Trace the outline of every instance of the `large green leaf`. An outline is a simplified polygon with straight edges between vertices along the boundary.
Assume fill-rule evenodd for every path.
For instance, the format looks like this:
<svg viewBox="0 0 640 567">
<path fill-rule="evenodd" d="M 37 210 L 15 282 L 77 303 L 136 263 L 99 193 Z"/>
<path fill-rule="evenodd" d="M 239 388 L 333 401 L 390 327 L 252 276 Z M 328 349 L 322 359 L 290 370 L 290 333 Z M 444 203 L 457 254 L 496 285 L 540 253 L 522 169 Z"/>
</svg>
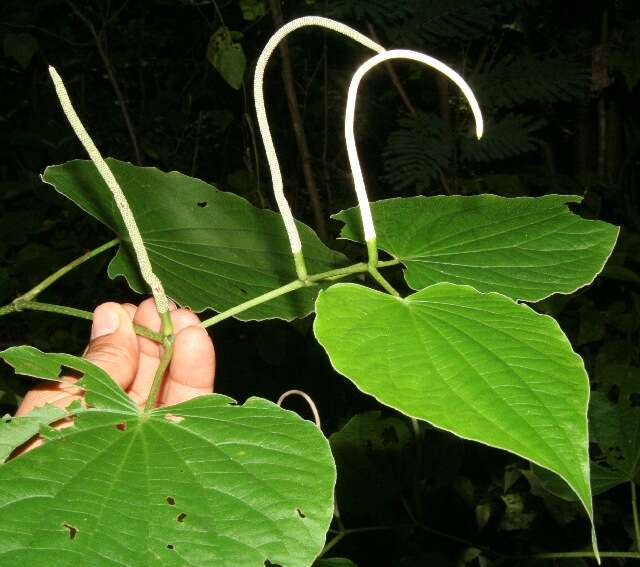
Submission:
<svg viewBox="0 0 640 567">
<path fill-rule="evenodd" d="M 48 425 L 66 416 L 67 412 L 61 408 L 48 404 L 44 406 L 36 408 L 26 416 L 14 417 L 7 415 L 0 418 L 0 462 L 4 462 L 15 449 L 36 435 L 42 426 Z"/>
<path fill-rule="evenodd" d="M 118 396 L 103 398 L 99 370 L 86 373 L 83 379 L 92 408 L 76 407 L 75 426 L 57 431 L 44 445 L 0 466 L 0 564 L 4 567 L 47 567 L 77 565 L 144 567 L 151 565 L 205 567 L 263 567 L 268 564 L 286 567 L 308 567 L 321 550 L 332 515 L 335 469 L 327 441 L 315 425 L 263 399 L 249 398 L 242 407 L 223 395 L 207 395 L 144 415 L 132 404 L 129 409 L 122 408 Z M 17 372 L 66 366 L 83 370 L 88 362 L 30 349 L 12 360 L 31 360 L 33 364 L 17 365 Z M 100 396 L 91 398 L 95 386 Z"/>
<path fill-rule="evenodd" d="M 371 204 L 378 237 L 378 245 L 406 265 L 405 278 L 412 289 L 420 289 L 434 283 L 445 282 L 470 285 L 481 291 L 496 291 L 516 299 L 538 301 L 554 293 L 570 293 L 591 282 L 602 269 L 614 246 L 618 233 L 617 227 L 598 221 L 586 220 L 570 212 L 566 204 L 580 202 L 582 197 L 553 195 L 536 198 L 525 197 L 505 198 L 492 195 L 422 197 L 384 200 Z M 340 236 L 353 240 L 363 241 L 358 208 L 351 208 L 333 216 L 345 223 Z"/>
<path fill-rule="evenodd" d="M 385 404 L 460 436 L 513 452 L 557 473 L 572 487 L 590 514 L 592 509 L 589 481 L 587 415 L 589 384 L 582 360 L 573 350 L 555 320 L 497 293 L 483 294 L 470 287 L 444 283 L 434 285 L 405 298 L 398 298 L 355 284 L 337 284 L 318 295 L 314 330 L 317 338 L 326 350 L 335 369 L 349 378 L 359 388 Z"/>
<path fill-rule="evenodd" d="M 174 172 L 165 173 L 151 167 L 139 167 L 109 158 L 109 165 L 121 185 L 136 218 L 153 266 L 168 294 L 179 304 L 198 312 L 208 308 L 222 311 L 294 280 L 296 275 L 287 237 L 280 216 L 274 212 L 254 207 L 247 201 L 236 195 L 219 191 L 203 181 Z M 47 168 L 42 178 L 84 210 L 114 230 L 123 243 L 108 269 L 111 277 L 123 275 L 135 291 L 142 293 L 146 290 L 130 247 L 129 238 L 110 193 L 91 162 L 77 160 Z M 312 311 L 317 288 L 309 287 L 291 293 L 237 315 L 242 320 L 257 320 L 276 317 L 288 320 L 304 316 Z M 325 247 L 312 230 L 302 223 L 298 223 L 310 273 L 331 270 L 344 261 L 343 256 Z"/>
</svg>

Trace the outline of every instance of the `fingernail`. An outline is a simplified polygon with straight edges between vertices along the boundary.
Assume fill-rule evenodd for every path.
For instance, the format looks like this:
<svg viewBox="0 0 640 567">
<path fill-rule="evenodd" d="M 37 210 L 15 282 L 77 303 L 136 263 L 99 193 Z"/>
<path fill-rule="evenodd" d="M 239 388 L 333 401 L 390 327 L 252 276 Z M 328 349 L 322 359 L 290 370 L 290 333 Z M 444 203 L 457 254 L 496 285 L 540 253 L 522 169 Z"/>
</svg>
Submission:
<svg viewBox="0 0 640 567">
<path fill-rule="evenodd" d="M 102 306 L 95 310 L 93 320 L 91 331 L 91 341 L 102 336 L 115 332 L 119 326 L 119 316 L 117 311 L 112 307 L 106 306 Z"/>
</svg>

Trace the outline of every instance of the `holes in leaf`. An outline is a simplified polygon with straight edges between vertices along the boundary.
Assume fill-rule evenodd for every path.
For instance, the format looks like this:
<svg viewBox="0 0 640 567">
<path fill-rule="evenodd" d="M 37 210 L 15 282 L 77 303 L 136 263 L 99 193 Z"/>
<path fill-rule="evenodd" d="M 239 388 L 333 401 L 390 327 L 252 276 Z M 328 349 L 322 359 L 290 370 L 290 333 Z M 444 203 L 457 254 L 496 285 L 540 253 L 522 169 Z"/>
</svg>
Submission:
<svg viewBox="0 0 640 567">
<path fill-rule="evenodd" d="M 78 532 L 77 528 L 69 524 L 63 522 L 63 526 L 68 530 L 68 535 L 70 540 L 74 540 Z"/>
<path fill-rule="evenodd" d="M 124 422 L 116 424 L 115 428 L 121 431 L 125 431 L 127 428 L 127 423 Z"/>
<path fill-rule="evenodd" d="M 166 502 L 171 506 L 175 506 L 176 502 L 174 497 L 170 496 L 169 495 L 166 499 Z"/>
<path fill-rule="evenodd" d="M 167 549 L 171 550 L 175 550 L 175 545 L 173 544 L 167 544 Z"/>
<path fill-rule="evenodd" d="M 246 295 L 247 293 L 248 292 L 244 289 L 243 288 L 239 288 L 239 290 L 241 293 Z"/>
<path fill-rule="evenodd" d="M 79 379 L 83 377 L 84 373 L 70 367 L 61 364 L 60 371 L 58 374 L 58 378 L 66 378 Z"/>
<path fill-rule="evenodd" d="M 184 521 L 187 516 L 187 514 L 185 513 L 181 513 L 177 516 L 176 520 L 181 523 L 184 522 Z"/>
<path fill-rule="evenodd" d="M 197 202 L 197 206 L 201 208 L 204 208 L 208 206 L 208 203 L 205 201 L 201 201 L 203 202 Z"/>
<path fill-rule="evenodd" d="M 274 563 L 268 560 L 265 560 L 264 565 L 266 567 L 282 567 L 282 565 Z"/>
<path fill-rule="evenodd" d="M 307 516 L 298 508 L 296 508 L 296 511 L 300 518 L 304 518 Z"/>
</svg>

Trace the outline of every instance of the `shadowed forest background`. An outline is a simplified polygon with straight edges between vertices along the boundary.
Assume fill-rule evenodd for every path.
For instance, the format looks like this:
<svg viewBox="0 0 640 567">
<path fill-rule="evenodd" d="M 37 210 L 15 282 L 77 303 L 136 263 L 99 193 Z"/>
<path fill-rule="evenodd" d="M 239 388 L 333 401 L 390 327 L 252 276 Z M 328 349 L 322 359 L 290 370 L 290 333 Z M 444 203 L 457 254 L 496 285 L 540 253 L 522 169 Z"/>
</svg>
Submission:
<svg viewBox="0 0 640 567">
<path fill-rule="evenodd" d="M 619 411 L 616 438 L 634 449 L 594 444 L 592 459 L 609 465 L 614 458 L 630 480 L 595 497 L 595 517 L 601 550 L 635 551 L 629 482 L 640 481 L 640 195 L 637 188 L 640 169 L 640 6 L 636 0 L 569 2 L 562 0 L 296 0 L 143 0 L 5 0 L 0 6 L 1 63 L 0 134 L 5 149 L 0 157 L 0 305 L 7 303 L 70 260 L 112 238 L 111 233 L 39 179 L 46 166 L 86 157 L 62 114 L 46 69 L 53 64 L 65 81 L 78 112 L 103 155 L 193 176 L 244 197 L 257 206 L 276 209 L 253 108 L 252 74 L 259 53 L 279 23 L 304 15 L 324 15 L 343 21 L 387 46 L 419 50 L 441 59 L 461 73 L 475 91 L 487 122 L 484 140 L 475 142 L 469 108 L 449 81 L 424 68 L 404 62 L 377 68 L 360 88 L 355 131 L 370 199 L 417 195 L 492 193 L 508 197 L 556 193 L 584 195 L 578 214 L 622 226 L 618 247 L 595 284 L 570 296 L 553 296 L 534 307 L 556 317 L 585 362 L 594 387 Z M 216 390 L 242 401 L 251 394 L 274 400 L 285 390 L 299 387 L 315 399 L 338 464 L 338 500 L 343 524 L 355 531 L 336 543 L 330 554 L 352 560 L 334 566 L 564 565 L 594 564 L 590 559 L 544 559 L 533 555 L 588 549 L 588 522 L 579 505 L 561 497 L 567 493 L 521 458 L 426 427 L 415 437 L 409 420 L 378 403 L 335 374 L 310 332 L 312 318 L 292 323 L 226 321 L 213 332 L 218 360 Z M 343 136 L 344 108 L 350 75 L 371 53 L 331 32 L 312 28 L 290 35 L 285 63 L 277 52 L 268 68 L 265 85 L 268 113 L 293 214 L 314 228 L 325 241 L 333 242 L 340 228 L 329 215 L 356 204 Z M 22 312 L 1 319 L 0 349 L 27 342 L 45 351 L 80 352 L 88 338 L 88 323 L 47 313 Z M 140 302 L 123 281 L 105 278 L 109 255 L 102 255 L 44 293 L 42 300 L 89 309 L 106 300 Z M 0 367 L 1 412 L 12 412 L 31 383 Z M 333 245 L 352 255 L 357 247 L 343 240 Z M 631 565 L 633 560 L 609 557 L 604 565 Z M 287 406 L 307 416 L 307 406 L 294 400 Z"/>
</svg>

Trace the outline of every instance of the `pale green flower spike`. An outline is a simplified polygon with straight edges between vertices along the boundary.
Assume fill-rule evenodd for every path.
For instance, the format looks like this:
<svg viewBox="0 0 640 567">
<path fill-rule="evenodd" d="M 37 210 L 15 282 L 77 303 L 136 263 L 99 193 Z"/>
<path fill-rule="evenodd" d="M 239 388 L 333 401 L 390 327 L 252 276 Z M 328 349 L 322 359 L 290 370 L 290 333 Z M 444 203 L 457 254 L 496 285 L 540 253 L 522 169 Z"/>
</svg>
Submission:
<svg viewBox="0 0 640 567">
<path fill-rule="evenodd" d="M 141 236 L 129 205 L 117 181 L 81 122 L 73 107 L 65 87 L 61 78 L 54 67 L 50 66 L 49 71 L 64 113 L 76 135 L 111 192 L 118 207 L 132 243 L 138 262 L 142 277 L 149 286 L 155 300 L 157 310 L 161 314 L 168 313 L 169 309 L 168 301 L 161 282 L 154 273 Z"/>
<path fill-rule="evenodd" d="M 478 139 L 482 138 L 484 128 L 482 114 L 477 100 L 470 87 L 458 73 L 437 59 L 419 52 L 403 49 L 394 49 L 373 56 L 360 66 L 352 78 L 348 93 L 345 120 L 345 138 L 349 160 L 360 210 L 365 240 L 369 251 L 369 264 L 375 266 L 377 262 L 377 256 L 376 235 L 370 207 L 355 142 L 354 129 L 355 107 L 359 85 L 365 74 L 378 64 L 391 59 L 406 59 L 420 62 L 441 72 L 454 82 L 463 92 L 471 108 L 476 123 L 476 134 Z"/>
<path fill-rule="evenodd" d="M 283 182 L 277 154 L 274 146 L 269 126 L 264 102 L 263 85 L 265 68 L 271 55 L 281 40 L 293 31 L 306 26 L 317 26 L 333 30 L 348 37 L 378 53 L 385 51 L 385 48 L 359 32 L 339 22 L 323 17 L 310 16 L 296 19 L 281 27 L 270 39 L 264 48 L 257 62 L 254 77 L 254 95 L 257 118 L 272 178 L 273 190 L 278 207 L 283 219 L 296 265 L 296 269 L 299 279 L 306 280 L 307 275 L 303 257 L 301 240 L 290 208 L 283 191 Z"/>
</svg>

